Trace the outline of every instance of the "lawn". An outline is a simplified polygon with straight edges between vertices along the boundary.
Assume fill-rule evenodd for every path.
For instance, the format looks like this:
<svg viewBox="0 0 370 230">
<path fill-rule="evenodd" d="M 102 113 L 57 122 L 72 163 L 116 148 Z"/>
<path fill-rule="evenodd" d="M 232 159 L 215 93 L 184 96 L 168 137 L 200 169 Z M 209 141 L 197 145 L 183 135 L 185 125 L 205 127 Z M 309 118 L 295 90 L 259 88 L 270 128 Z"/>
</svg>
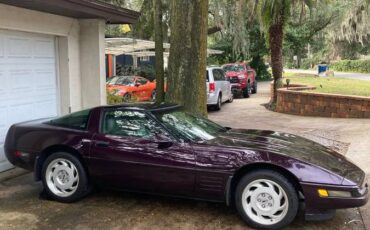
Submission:
<svg viewBox="0 0 370 230">
<path fill-rule="evenodd" d="M 285 83 L 286 79 L 290 79 L 290 84 L 300 84 L 298 83 L 314 86 L 316 87 L 316 92 L 327 93 L 339 94 L 344 95 L 350 95 L 365 96 L 370 97 L 370 81 L 358 80 L 330 77 L 316 77 L 313 75 L 307 74 L 285 73 L 283 82 Z"/>
</svg>

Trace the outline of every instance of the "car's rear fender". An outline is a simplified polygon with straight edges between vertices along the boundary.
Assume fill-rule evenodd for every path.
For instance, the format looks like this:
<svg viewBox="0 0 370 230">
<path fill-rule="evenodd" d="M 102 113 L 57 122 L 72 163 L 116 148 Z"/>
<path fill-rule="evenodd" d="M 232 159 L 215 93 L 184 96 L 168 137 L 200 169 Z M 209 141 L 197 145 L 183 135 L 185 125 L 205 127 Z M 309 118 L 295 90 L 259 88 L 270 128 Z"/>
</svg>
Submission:
<svg viewBox="0 0 370 230">
<path fill-rule="evenodd" d="M 86 160 L 84 158 L 79 151 L 66 145 L 53 145 L 43 150 L 36 158 L 34 164 L 34 179 L 37 181 L 41 180 L 41 178 L 42 168 L 45 161 L 49 156 L 55 153 L 62 152 L 68 153 L 78 158 L 83 166 L 84 166 L 85 170 L 89 176 L 89 173 Z"/>
</svg>

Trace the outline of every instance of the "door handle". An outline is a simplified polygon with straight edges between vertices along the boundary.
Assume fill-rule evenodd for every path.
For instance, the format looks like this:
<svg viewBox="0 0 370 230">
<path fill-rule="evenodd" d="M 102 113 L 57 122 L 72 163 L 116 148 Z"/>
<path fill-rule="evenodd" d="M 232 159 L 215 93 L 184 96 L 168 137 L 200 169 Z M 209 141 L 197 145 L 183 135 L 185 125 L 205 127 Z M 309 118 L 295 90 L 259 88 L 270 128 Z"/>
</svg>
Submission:
<svg viewBox="0 0 370 230">
<path fill-rule="evenodd" d="M 96 141 L 96 146 L 101 147 L 108 147 L 109 146 L 109 142 L 103 141 Z"/>
</svg>

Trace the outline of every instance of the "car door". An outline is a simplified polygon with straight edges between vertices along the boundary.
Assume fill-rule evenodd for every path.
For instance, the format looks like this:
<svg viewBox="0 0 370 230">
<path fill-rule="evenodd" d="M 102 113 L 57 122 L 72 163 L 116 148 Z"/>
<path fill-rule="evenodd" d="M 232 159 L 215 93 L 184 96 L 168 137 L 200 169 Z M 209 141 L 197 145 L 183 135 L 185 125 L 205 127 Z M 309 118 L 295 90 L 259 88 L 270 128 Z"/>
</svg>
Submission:
<svg viewBox="0 0 370 230">
<path fill-rule="evenodd" d="M 140 98 L 140 99 L 145 100 L 150 100 L 151 96 L 151 92 L 150 87 L 148 83 L 148 80 L 142 77 L 138 77 L 136 81 L 137 84 L 138 82 L 138 90 L 137 92 Z"/>
<path fill-rule="evenodd" d="M 158 123 L 148 114 L 141 111 L 123 110 L 111 109 L 103 112 L 100 119 L 102 123 L 100 130 L 94 137 L 92 143 L 90 165 L 91 170 L 98 183 L 107 183 L 116 188 L 141 191 L 153 193 L 164 193 L 180 195 L 188 195 L 192 193 L 194 188 L 195 178 L 194 170 L 195 164 L 195 159 L 194 154 L 191 148 L 185 144 L 179 143 Z"/>
<path fill-rule="evenodd" d="M 223 88 L 222 89 L 223 95 L 225 95 L 225 101 L 226 101 L 231 98 L 231 93 L 232 95 L 231 88 L 231 84 L 229 80 L 227 78 L 225 72 L 221 69 L 219 69 L 220 75 L 222 76 L 223 84 L 222 83 Z"/>
<path fill-rule="evenodd" d="M 214 79 L 216 83 L 216 89 L 220 89 L 222 93 L 222 102 L 223 102 L 229 99 L 229 97 L 227 87 L 227 82 L 223 72 L 221 69 L 214 69 L 213 71 Z"/>
</svg>

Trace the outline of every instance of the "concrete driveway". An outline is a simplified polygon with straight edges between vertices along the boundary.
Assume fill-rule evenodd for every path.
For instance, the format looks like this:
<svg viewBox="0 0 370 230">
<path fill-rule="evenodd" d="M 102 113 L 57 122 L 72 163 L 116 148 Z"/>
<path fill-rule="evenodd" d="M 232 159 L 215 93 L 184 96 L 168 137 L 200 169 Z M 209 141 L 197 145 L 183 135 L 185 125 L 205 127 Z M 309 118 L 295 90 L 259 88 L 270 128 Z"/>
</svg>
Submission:
<svg viewBox="0 0 370 230">
<path fill-rule="evenodd" d="M 230 209 L 224 205 L 204 202 L 118 192 L 103 190 L 99 190 L 79 202 L 71 204 L 63 204 L 38 198 L 42 188 L 41 184 L 33 181 L 31 173 L 16 177 L 0 182 L 0 229 L 112 229 L 229 229 L 249 229 L 241 220 L 234 209 Z M 220 112 L 211 112 L 208 117 L 230 127 L 271 129 L 290 132 L 305 136 L 337 149 L 362 166 L 369 174 L 370 166 L 368 157 L 370 140 L 368 132 L 370 128 L 370 120 L 340 119 L 310 118 L 279 114 L 268 111 L 260 104 L 268 102 L 268 83 L 260 83 L 259 88 L 259 94 L 247 99 L 237 99 L 231 104 L 225 104 Z M 304 222 L 302 212 L 288 229 L 365 229 L 370 225 L 370 205 L 360 209 L 339 210 L 335 218 L 331 220 L 322 222 Z"/>
</svg>

